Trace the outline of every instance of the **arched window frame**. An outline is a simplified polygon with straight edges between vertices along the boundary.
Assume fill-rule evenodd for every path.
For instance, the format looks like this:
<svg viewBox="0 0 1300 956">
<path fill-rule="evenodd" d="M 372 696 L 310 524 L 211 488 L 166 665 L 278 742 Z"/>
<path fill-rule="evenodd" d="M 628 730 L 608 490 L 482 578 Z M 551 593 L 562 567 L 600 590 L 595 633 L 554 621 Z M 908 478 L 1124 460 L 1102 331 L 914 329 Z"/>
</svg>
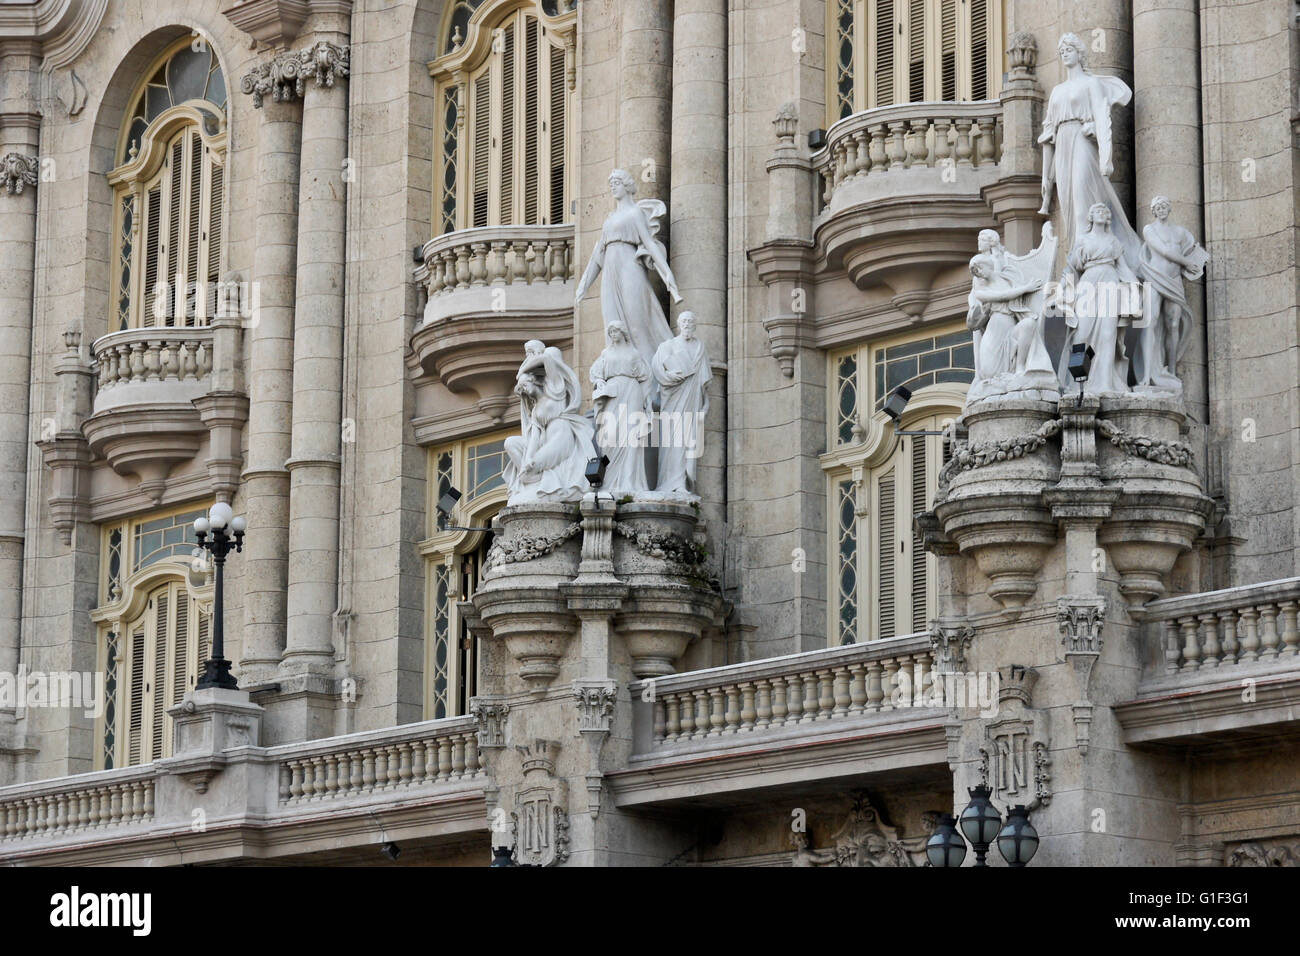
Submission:
<svg viewBox="0 0 1300 956">
<path fill-rule="evenodd" d="M 163 109 L 141 133 L 134 117 L 156 74 L 178 53 L 194 42 L 188 37 L 169 48 L 152 63 L 131 98 L 119 136 L 117 153 L 121 163 L 107 175 L 113 194 L 114 257 L 109 292 L 109 331 L 160 326 L 206 326 L 216 312 L 217 286 L 223 265 L 226 206 L 226 163 L 228 139 L 224 79 L 218 64 L 213 75 L 221 82 L 220 103 L 196 97 Z M 158 210 L 156 244 L 148 228 L 155 203 Z M 150 246 L 157 246 L 155 268 L 149 268 Z M 164 229 L 162 224 L 174 220 L 175 226 Z"/>
<path fill-rule="evenodd" d="M 995 99 L 1002 83 L 1005 19 L 1002 0 L 827 0 L 826 59 L 828 125 L 850 114 L 882 106 L 914 102 L 965 101 Z M 977 58 L 972 54 L 982 46 L 984 54 Z"/>
<path fill-rule="evenodd" d="M 944 436 L 897 436 L 892 422 L 878 407 L 877 358 L 889 347 L 932 339 L 936 342 L 965 329 L 956 325 L 841 349 L 828 355 L 828 453 L 820 457 L 827 484 L 827 595 L 828 647 L 895 637 L 925 629 L 936 608 L 937 560 L 922 550 L 912 524 L 913 513 L 932 506 L 940 470 L 952 451 Z M 962 413 L 968 382 L 938 381 L 914 389 L 899 429 L 941 431 Z M 858 426 L 850 432 L 843 428 L 846 417 Z"/>
<path fill-rule="evenodd" d="M 576 3 L 540 3 L 535 0 L 461 0 L 446 6 L 437 49 L 444 52 L 427 65 L 435 83 L 432 223 L 435 236 L 476 226 L 546 224 L 571 221 L 573 210 L 573 147 L 576 99 Z M 524 15 L 538 21 L 537 117 L 535 163 L 526 162 L 528 132 L 525 109 L 504 110 L 501 93 L 506 65 L 507 30 L 515 31 L 515 64 L 524 63 L 523 30 L 518 24 Z M 513 83 L 521 101 L 527 86 L 525 69 L 513 69 Z M 469 8 L 464 37 L 458 46 L 453 41 Z M 526 172 L 530 167 L 540 171 L 531 185 Z M 553 122 L 558 111 L 563 122 Z"/>
<path fill-rule="evenodd" d="M 509 496 L 500 470 L 504 464 L 503 442 L 511 433 L 504 430 L 429 449 L 427 494 L 428 536 L 420 545 L 426 566 L 424 711 L 426 719 L 457 716 L 467 711 L 468 700 L 476 691 L 480 663 L 475 643 L 456 604 L 473 596 L 466 588 L 473 578 L 481 579 L 480 557 L 492 538 L 489 532 L 440 529 L 436 503 L 449 486 L 462 491 L 455 523 L 467 528 L 486 528 Z"/>
<path fill-rule="evenodd" d="M 100 604 L 90 615 L 97 632 L 97 671 L 105 675 L 105 707 L 96 722 L 95 770 L 146 764 L 172 755 L 172 719 L 165 713 L 193 689 L 210 649 L 214 584 L 208 563 L 197 569 L 193 562 L 194 534 L 187 526 L 192 515 L 206 513 L 206 506 L 190 505 L 101 526 Z M 168 520 L 183 533 L 164 548 L 172 553 L 153 552 L 145 565 L 139 528 L 149 522 Z"/>
</svg>

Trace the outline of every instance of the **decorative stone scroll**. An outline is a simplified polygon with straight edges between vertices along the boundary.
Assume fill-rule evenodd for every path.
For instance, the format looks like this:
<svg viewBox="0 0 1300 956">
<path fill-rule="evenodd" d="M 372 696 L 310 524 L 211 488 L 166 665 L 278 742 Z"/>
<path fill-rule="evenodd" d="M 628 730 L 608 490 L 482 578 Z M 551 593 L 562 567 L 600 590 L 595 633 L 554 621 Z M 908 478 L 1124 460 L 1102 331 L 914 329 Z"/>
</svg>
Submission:
<svg viewBox="0 0 1300 956">
<path fill-rule="evenodd" d="M 307 82 L 312 79 L 320 86 L 329 88 L 334 86 L 338 77 L 348 77 L 350 70 L 350 48 L 321 41 L 307 49 L 281 53 L 257 66 L 240 80 L 243 93 L 252 94 L 254 108 L 261 109 L 268 93 L 276 103 L 300 99 L 304 94 Z"/>
<path fill-rule="evenodd" d="M 26 187 L 36 185 L 38 181 L 39 161 L 37 157 L 24 155 L 16 152 L 9 152 L 0 159 L 0 178 L 8 195 L 21 195 Z"/>
</svg>

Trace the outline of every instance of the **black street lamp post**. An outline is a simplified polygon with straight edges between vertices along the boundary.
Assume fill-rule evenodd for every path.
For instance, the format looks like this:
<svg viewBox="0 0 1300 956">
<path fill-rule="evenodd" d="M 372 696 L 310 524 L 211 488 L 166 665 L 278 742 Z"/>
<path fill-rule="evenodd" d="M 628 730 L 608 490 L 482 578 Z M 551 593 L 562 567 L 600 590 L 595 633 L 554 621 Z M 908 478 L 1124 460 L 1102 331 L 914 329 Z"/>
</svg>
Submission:
<svg viewBox="0 0 1300 956">
<path fill-rule="evenodd" d="M 926 845 L 926 853 L 931 867 L 961 867 L 966 855 L 966 845 L 963 834 L 976 851 L 975 867 L 987 867 L 986 856 L 990 846 L 996 842 L 999 852 L 1011 867 L 1022 867 L 1028 864 L 1039 848 L 1039 836 L 1029 819 L 1029 808 L 1020 804 L 1009 810 L 1004 824 L 1000 813 L 990 800 L 992 789 L 982 785 L 969 789 L 971 800 L 958 819 L 944 814 Z"/>
<path fill-rule="evenodd" d="M 235 517 L 229 504 L 219 502 L 211 508 L 208 517 L 195 520 L 194 525 L 198 546 L 211 554 L 215 565 L 215 593 L 212 656 L 205 662 L 203 674 L 195 685 L 196 689 L 213 688 L 238 689 L 237 680 L 230 674 L 231 662 L 224 657 L 224 564 L 229 551 L 242 552 L 242 544 L 247 522 L 242 516 Z"/>
</svg>

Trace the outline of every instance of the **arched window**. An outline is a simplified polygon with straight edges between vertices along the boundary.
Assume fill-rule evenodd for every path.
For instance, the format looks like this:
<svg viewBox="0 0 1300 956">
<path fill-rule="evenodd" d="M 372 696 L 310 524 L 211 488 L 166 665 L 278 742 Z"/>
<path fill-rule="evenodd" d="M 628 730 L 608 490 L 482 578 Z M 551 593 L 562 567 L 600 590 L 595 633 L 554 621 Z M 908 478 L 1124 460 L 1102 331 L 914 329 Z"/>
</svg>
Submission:
<svg viewBox="0 0 1300 956">
<path fill-rule="evenodd" d="M 192 563 L 196 545 L 192 523 L 207 510 L 189 508 L 181 511 L 146 516 L 105 527 L 102 532 L 100 605 L 91 615 L 98 624 L 100 670 L 105 676 L 105 704 L 98 731 L 97 769 L 140 765 L 171 755 L 172 749 L 172 721 L 166 712 L 192 690 L 210 652 L 210 587 L 205 574 L 193 572 Z"/>
<path fill-rule="evenodd" d="M 499 225 L 555 224 L 570 219 L 569 121 L 575 77 L 576 4 L 562 0 L 456 0 L 445 13 L 439 57 L 429 65 L 436 87 L 434 222 L 438 234 L 466 228 Z"/>
<path fill-rule="evenodd" d="M 1002 70 L 1002 0 L 829 0 L 827 32 L 828 113 L 830 123 L 862 110 L 896 104 L 927 101 L 977 101 L 997 98 Z"/>
<path fill-rule="evenodd" d="M 426 603 L 425 710 L 428 720 L 466 714 L 478 687 L 479 655 L 476 639 L 456 604 L 471 599 L 481 580 L 493 536 L 484 532 L 451 530 L 448 525 L 485 528 L 506 500 L 504 434 L 471 439 L 431 450 L 429 460 L 430 483 L 429 538 L 420 545 L 426 559 Z M 454 488 L 462 493 L 453 522 L 441 520 L 434 503 Z"/>
<path fill-rule="evenodd" d="M 885 397 L 901 384 L 913 391 L 901 427 L 906 430 L 942 432 L 960 412 L 973 372 L 973 352 L 969 330 L 956 329 L 855 346 L 830 355 L 829 452 L 821 458 L 828 482 L 829 645 L 837 645 L 896 637 L 925 630 L 936 611 L 936 561 L 924 549 L 914 527 L 913 516 L 932 507 L 940 472 L 952 452 L 945 435 L 897 436 L 881 410 Z"/>
<path fill-rule="evenodd" d="M 132 98 L 120 138 L 117 167 L 108 175 L 114 191 L 115 268 L 111 294 L 110 330 L 147 327 L 205 325 L 215 313 L 221 262 L 225 184 L 226 120 L 226 88 L 220 65 L 210 45 L 188 38 L 161 57 Z"/>
</svg>

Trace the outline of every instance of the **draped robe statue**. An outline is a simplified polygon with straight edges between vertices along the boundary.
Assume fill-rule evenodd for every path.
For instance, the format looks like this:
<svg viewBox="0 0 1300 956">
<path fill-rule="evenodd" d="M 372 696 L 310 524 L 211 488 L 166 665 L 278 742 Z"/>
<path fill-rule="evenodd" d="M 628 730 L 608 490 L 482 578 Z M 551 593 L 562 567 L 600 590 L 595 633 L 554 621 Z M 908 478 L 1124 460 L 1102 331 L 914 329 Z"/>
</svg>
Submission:
<svg viewBox="0 0 1300 956">
<path fill-rule="evenodd" d="M 1186 350 L 1192 331 L 1192 317 L 1184 287 L 1184 280 L 1195 280 L 1202 276 L 1210 256 L 1188 230 L 1168 222 L 1172 204 L 1165 196 L 1155 196 L 1150 207 L 1156 220 L 1145 227 L 1138 274 L 1143 283 L 1143 319 L 1141 335 L 1132 360 L 1137 384 L 1181 393 L 1182 385 L 1177 373 L 1177 364 Z"/>
<path fill-rule="evenodd" d="M 1079 289 L 1073 308 L 1066 318 L 1067 334 L 1059 367 L 1060 382 L 1068 388 L 1073 382 L 1067 367 L 1072 344 L 1083 343 L 1093 348 L 1094 354 L 1089 377 L 1083 384 L 1084 393 L 1100 395 L 1128 392 L 1129 359 L 1126 353 L 1122 328 L 1127 326 L 1135 308 L 1137 296 L 1130 293 L 1137 279 L 1125 260 L 1123 242 L 1111 232 L 1111 212 L 1104 203 L 1096 203 L 1089 212 L 1089 228 L 1074 245 L 1067 258 L 1066 283 Z"/>
<path fill-rule="evenodd" d="M 660 415 L 657 492 L 695 494 L 698 458 L 703 454 L 704 419 L 709 407 L 707 385 L 712 376 L 710 363 L 702 342 L 695 335 L 695 316 L 689 311 L 680 314 L 678 321 L 679 335 L 661 344 L 653 356 L 652 369 L 660 388 Z"/>
<path fill-rule="evenodd" d="M 507 438 L 504 447 L 507 459 L 502 472 L 509 491 L 508 505 L 542 501 L 579 501 L 588 489 L 585 472 L 587 462 L 594 454 L 592 425 L 580 412 L 581 390 L 577 374 L 563 361 L 560 349 L 545 346 L 541 341 L 532 340 L 525 344 L 526 356 L 518 371 L 515 391 L 521 398 L 521 435 Z"/>
<path fill-rule="evenodd" d="M 592 365 L 590 375 L 593 387 L 592 402 L 596 413 L 597 439 L 601 452 L 610 458 L 602 488 L 616 494 L 649 491 L 645 455 L 650 427 L 650 394 L 653 381 L 648 367 L 629 340 L 625 327 L 615 320 L 606 327 L 607 346 Z"/>
</svg>

